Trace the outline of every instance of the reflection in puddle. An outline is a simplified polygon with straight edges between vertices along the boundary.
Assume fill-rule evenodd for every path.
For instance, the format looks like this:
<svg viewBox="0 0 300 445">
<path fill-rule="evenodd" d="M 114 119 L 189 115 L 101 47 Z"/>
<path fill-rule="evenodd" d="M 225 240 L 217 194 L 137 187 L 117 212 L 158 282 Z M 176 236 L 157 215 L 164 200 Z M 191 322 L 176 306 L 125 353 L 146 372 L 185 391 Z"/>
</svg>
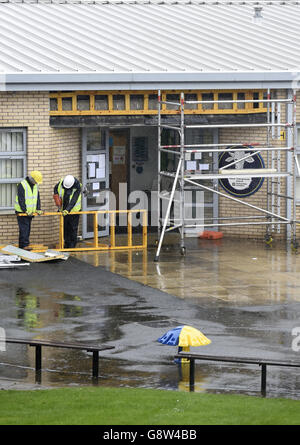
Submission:
<svg viewBox="0 0 300 445">
<path fill-rule="evenodd" d="M 23 289 L 19 288 L 16 292 L 16 307 L 18 308 L 17 317 L 21 324 L 26 330 L 30 330 L 39 327 L 39 315 L 38 317 L 39 300 L 36 296 L 26 293 Z"/>
<path fill-rule="evenodd" d="M 16 316 L 19 321 L 19 326 L 24 328 L 27 331 L 33 331 L 45 327 L 51 321 L 58 319 L 63 319 L 70 317 L 79 317 L 83 315 L 83 308 L 79 305 L 81 301 L 80 297 L 62 293 L 56 294 L 50 294 L 45 299 L 45 295 L 38 296 L 28 292 L 21 288 L 16 288 L 15 301 L 17 312 Z"/>
</svg>

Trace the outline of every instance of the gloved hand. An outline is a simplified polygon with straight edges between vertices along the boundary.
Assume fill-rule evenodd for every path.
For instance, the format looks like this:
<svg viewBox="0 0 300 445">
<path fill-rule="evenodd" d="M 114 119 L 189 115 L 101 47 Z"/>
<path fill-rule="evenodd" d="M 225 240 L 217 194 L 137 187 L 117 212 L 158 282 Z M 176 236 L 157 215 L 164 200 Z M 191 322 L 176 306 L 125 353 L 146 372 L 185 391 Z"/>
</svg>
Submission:
<svg viewBox="0 0 300 445">
<path fill-rule="evenodd" d="M 41 210 L 40 210 L 36 210 L 36 213 L 39 215 L 41 215 L 45 212 Z"/>
<path fill-rule="evenodd" d="M 69 214 L 70 213 L 66 210 L 63 210 L 62 212 L 63 216 L 65 216 Z"/>
<path fill-rule="evenodd" d="M 28 216 L 33 216 L 33 213 L 29 211 L 27 211 L 26 214 Z"/>
</svg>

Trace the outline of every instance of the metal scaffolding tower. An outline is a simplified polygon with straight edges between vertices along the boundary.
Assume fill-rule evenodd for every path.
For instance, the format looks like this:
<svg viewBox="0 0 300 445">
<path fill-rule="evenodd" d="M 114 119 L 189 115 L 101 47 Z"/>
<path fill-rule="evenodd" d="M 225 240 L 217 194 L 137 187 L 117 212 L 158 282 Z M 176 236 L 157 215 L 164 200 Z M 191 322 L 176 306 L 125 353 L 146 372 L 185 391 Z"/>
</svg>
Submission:
<svg viewBox="0 0 300 445">
<path fill-rule="evenodd" d="M 281 225 L 286 225 L 287 231 L 287 239 L 291 239 L 295 248 L 297 248 L 296 233 L 296 207 L 295 202 L 296 180 L 296 172 L 300 173 L 298 162 L 294 148 L 296 144 L 296 92 L 289 91 L 287 99 L 276 99 L 276 94 L 272 97 L 269 89 L 266 99 L 241 100 L 185 101 L 184 92 L 180 96 L 180 102 L 162 101 L 161 91 L 158 92 L 158 242 L 155 261 L 158 261 L 165 233 L 174 230 L 180 230 L 180 254 L 185 255 L 185 231 L 189 228 L 197 228 L 245 225 L 266 225 L 265 241 L 270 243 L 273 232 L 280 232 Z M 263 102 L 267 109 L 265 123 L 240 123 L 197 125 L 186 125 L 185 120 L 185 104 L 228 104 L 239 103 L 243 104 Z M 261 216 L 233 216 L 229 218 L 214 218 L 210 220 L 202 219 L 198 221 L 192 220 L 186 217 L 185 191 L 192 186 L 198 190 L 207 191 L 260 212 Z M 232 142 L 207 144 L 186 144 L 186 130 L 195 128 L 202 129 L 239 129 L 262 128 L 266 129 L 266 139 L 264 143 L 249 144 Z M 265 208 L 250 203 L 220 191 L 219 182 L 226 180 L 251 180 L 255 178 L 266 178 L 266 185 Z M 229 149 L 232 154 L 232 161 L 226 165 L 215 168 L 213 172 L 199 171 L 195 172 L 186 170 L 186 161 L 192 153 L 200 156 L 204 153 L 217 153 L 218 157 Z M 180 114 L 180 125 L 172 125 L 162 122 L 162 108 L 164 104 L 177 108 Z M 173 131 L 179 135 L 179 143 L 171 145 L 162 145 L 162 132 L 165 128 Z M 264 152 L 263 167 L 258 169 L 239 167 L 256 155 L 260 156 L 260 152 Z M 162 164 L 161 159 L 162 153 L 168 153 L 177 159 L 174 171 L 162 170 Z M 172 185 L 169 192 L 164 191 L 161 186 L 163 178 L 168 178 Z M 282 145 L 271 144 L 270 140 L 280 140 L 284 131 L 286 143 Z M 202 183 L 208 180 L 212 180 L 214 185 L 210 188 Z M 174 213 L 174 203 L 178 211 Z"/>
</svg>

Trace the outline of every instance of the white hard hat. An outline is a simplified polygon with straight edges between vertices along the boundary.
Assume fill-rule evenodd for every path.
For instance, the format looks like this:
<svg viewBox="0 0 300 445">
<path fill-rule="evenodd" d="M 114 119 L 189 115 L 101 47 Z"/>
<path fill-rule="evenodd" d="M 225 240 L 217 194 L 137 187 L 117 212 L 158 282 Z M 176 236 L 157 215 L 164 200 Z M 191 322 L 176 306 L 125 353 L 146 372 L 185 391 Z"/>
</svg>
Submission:
<svg viewBox="0 0 300 445">
<path fill-rule="evenodd" d="M 63 182 L 63 186 L 68 189 L 72 187 L 75 181 L 75 179 L 72 175 L 68 175 L 64 178 Z"/>
</svg>

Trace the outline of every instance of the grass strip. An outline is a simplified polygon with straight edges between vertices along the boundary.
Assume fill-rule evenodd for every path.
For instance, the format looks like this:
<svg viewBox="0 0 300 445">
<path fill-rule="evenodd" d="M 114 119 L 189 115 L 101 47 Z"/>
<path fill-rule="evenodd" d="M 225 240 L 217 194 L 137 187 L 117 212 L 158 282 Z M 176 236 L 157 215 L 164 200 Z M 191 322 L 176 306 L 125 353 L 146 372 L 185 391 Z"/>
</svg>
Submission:
<svg viewBox="0 0 300 445">
<path fill-rule="evenodd" d="M 85 388 L 62 388 L 58 389 L 26 391 L 4 390 L 0 392 L 0 425 L 7 425 L 299 425 L 300 413 L 300 402 L 296 400 L 282 399 L 272 399 L 239 395 L 196 393 L 134 388 L 83 387 Z"/>
</svg>

